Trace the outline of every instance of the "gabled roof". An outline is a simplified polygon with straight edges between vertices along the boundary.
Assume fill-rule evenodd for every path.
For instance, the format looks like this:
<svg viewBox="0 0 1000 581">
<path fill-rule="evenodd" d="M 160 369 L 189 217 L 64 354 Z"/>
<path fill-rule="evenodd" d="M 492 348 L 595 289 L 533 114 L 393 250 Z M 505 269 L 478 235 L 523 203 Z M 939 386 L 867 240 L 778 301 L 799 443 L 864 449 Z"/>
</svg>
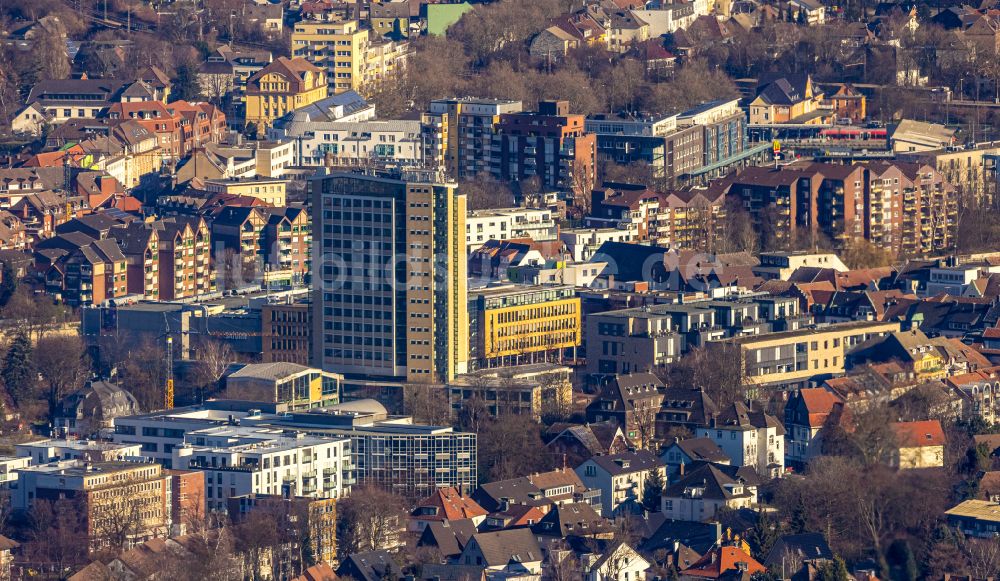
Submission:
<svg viewBox="0 0 1000 581">
<path fill-rule="evenodd" d="M 798 534 L 783 535 L 775 542 L 767 556 L 764 563 L 767 567 L 779 566 L 787 553 L 792 553 L 804 561 L 811 560 L 831 560 L 835 557 L 830 547 L 822 533 L 807 532 Z"/>
<path fill-rule="evenodd" d="M 946 442 L 945 436 L 939 420 L 926 420 L 928 421 L 898 422 L 890 424 L 896 436 L 897 444 L 900 448 L 908 448 L 934 446 L 943 446 Z"/>
<path fill-rule="evenodd" d="M 488 512 L 471 498 L 462 495 L 453 487 L 439 488 L 428 497 L 417 504 L 411 515 L 422 520 L 449 520 L 468 519 L 487 516 Z M 436 514 L 427 514 L 426 509 L 436 509 Z"/>
<path fill-rule="evenodd" d="M 735 571 L 745 571 L 750 575 L 766 571 L 765 567 L 755 560 L 740 548 L 733 546 L 716 546 L 697 562 L 687 569 L 681 572 L 683 576 L 687 576 L 710 579 L 718 579 L 727 573 Z"/>
<path fill-rule="evenodd" d="M 501 567 L 512 563 L 525 563 L 540 562 L 543 558 L 542 552 L 534 535 L 531 530 L 522 528 L 474 534 L 470 544 L 475 542 L 483 556 L 485 565 L 489 567 Z"/>
<path fill-rule="evenodd" d="M 569 536 L 592 536 L 612 531 L 610 524 L 595 511 L 593 507 L 588 504 L 581 502 L 556 505 L 531 529 L 537 534 L 562 538 Z"/>
<path fill-rule="evenodd" d="M 666 448 L 676 446 L 690 459 L 694 461 L 721 462 L 728 462 L 732 459 L 713 441 L 710 438 L 704 437 L 698 438 L 690 438 L 677 441 Z"/>
<path fill-rule="evenodd" d="M 742 498 L 753 497 L 753 493 L 743 487 L 740 493 L 733 493 L 739 486 L 748 485 L 737 478 L 734 478 L 724 472 L 719 465 L 705 463 L 687 473 L 677 481 L 666 488 L 664 498 L 682 498 L 690 495 L 692 489 L 700 489 L 700 498 L 711 500 L 727 501 L 736 498 Z"/>
<path fill-rule="evenodd" d="M 843 399 L 829 390 L 821 388 L 805 388 L 798 391 L 798 394 L 807 413 L 809 427 L 814 428 L 822 427 L 826 423 L 827 419 L 837 405 L 843 403 Z"/>
<path fill-rule="evenodd" d="M 658 457 L 648 450 L 638 450 L 593 457 L 587 462 L 592 462 L 609 474 L 616 475 L 640 472 L 646 472 L 654 468 L 662 467 L 663 464 Z"/>
<path fill-rule="evenodd" d="M 430 522 L 424 530 L 418 542 L 418 546 L 431 546 L 436 547 L 441 555 L 446 558 L 459 555 L 473 535 L 478 532 L 475 523 L 469 519 L 459 519 L 440 522 Z"/>
</svg>

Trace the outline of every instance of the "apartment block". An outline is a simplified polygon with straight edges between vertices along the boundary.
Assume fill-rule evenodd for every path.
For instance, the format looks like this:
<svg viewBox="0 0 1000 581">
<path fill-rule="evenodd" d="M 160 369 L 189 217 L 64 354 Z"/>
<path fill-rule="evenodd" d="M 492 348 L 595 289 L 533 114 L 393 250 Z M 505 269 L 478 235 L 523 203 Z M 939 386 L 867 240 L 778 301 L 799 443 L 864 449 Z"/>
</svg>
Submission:
<svg viewBox="0 0 1000 581">
<path fill-rule="evenodd" d="M 301 282 L 306 280 L 310 272 L 312 239 L 310 218 L 307 209 L 299 206 L 285 206 L 274 208 L 263 208 L 262 211 L 266 219 L 262 232 L 263 248 L 266 254 L 267 263 L 272 269 L 289 271 L 291 279 Z"/>
<path fill-rule="evenodd" d="M 795 236 L 814 237 L 821 235 L 840 245 L 853 238 L 864 238 L 892 251 L 909 255 L 927 255 L 953 244 L 957 225 L 957 196 L 954 189 L 933 166 L 898 162 L 876 162 L 864 165 L 846 165 L 800 162 L 779 168 L 750 167 L 725 182 L 728 195 L 738 196 L 757 223 L 766 224 L 778 239 L 787 239 Z"/>
<path fill-rule="evenodd" d="M 304 519 L 309 540 L 309 546 L 316 561 L 333 564 L 337 563 L 337 546 L 336 529 L 337 513 L 336 506 L 337 500 L 302 496 L 293 497 L 267 494 L 248 494 L 229 498 L 227 512 L 231 518 L 237 522 L 257 509 L 271 510 L 270 515 L 277 508 L 294 526 L 299 524 L 299 519 Z M 299 547 L 295 543 L 292 554 L 283 554 L 282 561 L 292 561 L 301 557 L 300 551 L 293 551 Z"/>
<path fill-rule="evenodd" d="M 141 454 L 141 447 L 137 444 L 118 444 L 88 440 L 46 439 L 16 445 L 15 452 L 16 456 L 30 458 L 32 464 L 39 465 L 68 460 L 80 460 L 90 462 L 124 461 L 130 458 L 138 458 Z"/>
<path fill-rule="evenodd" d="M 579 262 L 589 261 L 604 242 L 632 242 L 638 239 L 638 227 L 629 221 L 626 228 L 622 229 L 615 227 L 567 229 L 562 229 L 559 234 L 559 238 L 566 246 L 574 261 Z"/>
<path fill-rule="evenodd" d="M 774 388 L 789 389 L 809 387 L 811 382 L 844 374 L 846 353 L 857 345 L 872 338 L 883 336 L 900 331 L 899 322 L 879 322 L 857 321 L 791 331 L 735 337 L 708 343 L 708 348 L 721 350 L 739 348 L 748 379 L 758 386 Z"/>
<path fill-rule="evenodd" d="M 421 118 L 426 134 L 424 139 L 428 158 L 443 159 L 446 172 L 453 178 L 462 179 L 491 174 L 490 155 L 492 146 L 491 142 L 494 129 L 502 114 L 518 113 L 523 110 L 521 101 L 466 98 L 433 100 L 428 111 Z"/>
<path fill-rule="evenodd" d="M 107 235 L 116 241 L 126 257 L 129 293 L 142 295 L 150 300 L 177 300 L 211 292 L 216 287 L 211 265 L 211 238 L 208 226 L 202 218 L 192 217 L 174 217 L 152 222 L 137 221 L 113 227 Z"/>
<path fill-rule="evenodd" d="M 467 370 L 468 334 L 466 240 L 466 199 L 452 184 L 435 181 L 432 175 L 405 174 L 395 177 L 334 173 L 311 180 L 315 225 L 315 255 L 323 257 L 313 273 L 315 361 L 320 368 L 377 378 L 393 378 L 418 383 L 445 382 Z"/>
<path fill-rule="evenodd" d="M 592 213 L 587 219 L 588 224 L 600 228 L 612 228 L 624 231 L 634 230 L 636 240 L 666 247 L 706 251 L 712 248 L 725 217 L 725 192 L 719 188 L 700 188 L 681 190 L 666 193 L 654 191 L 642 185 L 607 183 L 592 192 Z"/>
<path fill-rule="evenodd" d="M 436 164 L 435 159 L 426 157 L 423 139 L 424 126 L 417 120 L 372 120 L 355 122 L 315 120 L 304 121 L 292 120 L 283 126 L 283 136 L 295 139 L 295 164 L 308 166 L 367 167 L 374 165 L 422 166 Z"/>
<path fill-rule="evenodd" d="M 129 534 L 128 542 L 138 542 L 155 537 L 167 536 L 170 528 L 171 502 L 170 479 L 159 464 L 124 462 L 100 462 L 94 463 L 70 460 L 29 467 L 19 471 L 18 485 L 12 497 L 12 507 L 17 510 L 30 510 L 40 501 L 54 502 L 63 499 L 78 501 L 86 528 L 90 549 L 98 549 L 120 539 L 116 538 L 122 519 L 136 518 L 135 534 Z"/>
<path fill-rule="evenodd" d="M 347 495 L 354 480 L 351 458 L 350 440 L 346 438 L 320 438 L 298 433 L 288 436 L 282 430 L 259 427 L 227 426 L 196 431 L 186 435 L 184 444 L 173 451 L 173 465 L 181 469 L 200 470 L 206 475 L 206 503 L 211 510 L 226 511 L 228 499 L 249 494 L 279 494 L 320 498 L 341 498 Z"/>
<path fill-rule="evenodd" d="M 492 367 L 551 360 L 561 360 L 565 351 L 579 346 L 581 342 L 581 304 L 574 287 L 569 285 L 555 286 L 504 285 L 469 291 L 470 334 L 470 358 L 479 367 Z"/>
<path fill-rule="evenodd" d="M 358 480 L 372 482 L 415 499 L 424 498 L 437 488 L 445 486 L 470 489 L 477 485 L 477 436 L 473 433 L 457 432 L 450 427 L 415 424 L 409 416 L 390 416 L 384 407 L 373 400 L 356 401 L 331 407 L 288 413 L 285 405 L 225 400 L 212 400 L 200 405 L 115 419 L 114 442 L 141 443 L 144 456 L 168 467 L 174 465 L 174 451 L 187 440 L 188 435 L 200 430 L 231 428 L 237 420 L 240 428 L 269 428 L 281 433 L 300 432 L 319 437 L 350 439 L 350 452 Z"/>
<path fill-rule="evenodd" d="M 586 318 L 585 346 L 587 357 L 587 372 L 596 377 L 650 371 L 663 368 L 694 347 L 713 345 L 721 339 L 733 337 L 765 337 L 773 335 L 772 330 L 797 324 L 798 310 L 795 301 L 781 301 L 777 304 L 770 297 L 762 298 L 705 301 L 682 304 L 658 304 L 626 309 L 588 314 Z"/>
<path fill-rule="evenodd" d="M 113 240 L 92 240 L 70 249 L 53 252 L 47 258 L 54 259 L 44 272 L 46 289 L 49 293 L 60 297 L 68 304 L 72 306 L 99 304 L 107 299 L 128 295 L 127 284 L 127 265 L 125 256 Z"/>
<path fill-rule="evenodd" d="M 702 167 L 704 158 L 702 129 L 696 126 L 678 127 L 676 114 L 668 117 L 643 119 L 608 116 L 589 117 L 585 122 L 586 131 L 596 136 L 597 153 L 599 158 L 622 165 L 642 162 L 649 165 L 655 177 L 665 179 L 675 184 L 682 175 L 686 175 Z"/>
<path fill-rule="evenodd" d="M 352 90 L 363 92 L 385 78 L 395 74 L 404 67 L 408 53 L 408 44 L 380 38 L 357 20 L 336 21 L 308 18 L 295 24 L 291 37 L 292 56 L 306 59 L 325 71 L 332 93 L 340 93 Z"/>
<path fill-rule="evenodd" d="M 518 238 L 529 238 L 535 241 L 556 240 L 559 236 L 559 228 L 554 219 L 554 212 L 548 209 L 526 208 L 502 208 L 498 209 L 471 210 L 466 219 L 466 248 L 471 253 L 489 240 L 504 240 Z"/>
<path fill-rule="evenodd" d="M 553 363 L 537 363 L 510 367 L 483 369 L 459 377 L 447 386 L 448 401 L 453 413 L 457 416 L 467 401 L 474 398 L 481 401 L 490 415 L 497 418 L 513 414 L 530 416 L 538 422 L 546 414 L 561 415 L 572 408 L 571 368 Z"/>
<path fill-rule="evenodd" d="M 568 101 L 542 101 L 537 112 L 504 113 L 494 128 L 489 151 L 483 153 L 488 156 L 492 175 L 498 179 L 506 181 L 519 181 L 535 177 L 539 179 L 543 187 L 574 191 L 579 196 L 588 194 L 596 179 L 596 136 L 585 132 L 584 115 L 570 114 Z"/>
</svg>

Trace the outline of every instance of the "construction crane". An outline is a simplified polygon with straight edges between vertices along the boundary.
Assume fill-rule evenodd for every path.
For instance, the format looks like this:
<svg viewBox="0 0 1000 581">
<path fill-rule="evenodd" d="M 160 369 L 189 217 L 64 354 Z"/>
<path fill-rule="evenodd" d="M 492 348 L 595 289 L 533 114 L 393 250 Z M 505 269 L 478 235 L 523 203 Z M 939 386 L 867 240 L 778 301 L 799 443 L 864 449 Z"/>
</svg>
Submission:
<svg viewBox="0 0 1000 581">
<path fill-rule="evenodd" d="M 173 409 L 174 405 L 174 379 L 173 356 L 173 338 L 169 334 L 166 338 L 166 375 L 165 398 L 165 409 Z"/>
</svg>

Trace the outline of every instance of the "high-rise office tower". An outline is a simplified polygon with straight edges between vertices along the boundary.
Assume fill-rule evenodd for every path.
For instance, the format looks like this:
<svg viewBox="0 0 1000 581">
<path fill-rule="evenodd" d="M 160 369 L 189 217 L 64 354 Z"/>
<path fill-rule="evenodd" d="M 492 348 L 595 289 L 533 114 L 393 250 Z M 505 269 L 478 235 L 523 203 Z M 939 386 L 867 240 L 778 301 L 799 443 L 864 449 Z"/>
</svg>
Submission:
<svg viewBox="0 0 1000 581">
<path fill-rule="evenodd" d="M 431 172 L 407 173 L 395 178 L 355 173 L 332 173 L 314 178 L 311 183 L 314 213 L 314 318 L 314 356 L 317 367 L 361 378 L 405 380 L 410 383 L 443 383 L 466 371 L 468 356 L 467 274 L 465 225 L 466 199 L 451 184 L 438 181 Z"/>
</svg>

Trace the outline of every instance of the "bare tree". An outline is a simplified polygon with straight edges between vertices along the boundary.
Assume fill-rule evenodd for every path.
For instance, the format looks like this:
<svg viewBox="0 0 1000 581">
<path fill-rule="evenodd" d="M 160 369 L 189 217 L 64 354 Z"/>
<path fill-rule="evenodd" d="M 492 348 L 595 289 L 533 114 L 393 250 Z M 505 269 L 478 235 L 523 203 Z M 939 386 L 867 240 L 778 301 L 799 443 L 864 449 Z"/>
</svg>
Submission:
<svg viewBox="0 0 1000 581">
<path fill-rule="evenodd" d="M 447 387 L 434 385 L 408 384 L 403 386 L 403 402 L 406 413 L 412 416 L 418 423 L 433 425 L 452 425 L 452 414 L 446 391 Z"/>
<path fill-rule="evenodd" d="M 405 502 L 402 497 L 386 491 L 373 484 L 366 484 L 354 488 L 350 496 L 338 503 L 338 548 L 343 556 L 358 552 L 393 548 L 398 544 L 405 512 Z"/>
<path fill-rule="evenodd" d="M 43 378 L 45 387 L 45 397 L 48 403 L 49 419 L 53 418 L 60 400 L 74 390 L 81 386 L 88 376 L 90 366 L 83 342 L 77 335 L 51 335 L 42 338 L 38 341 L 32 354 L 35 366 Z"/>
<path fill-rule="evenodd" d="M 964 551 L 968 557 L 972 575 L 979 579 L 996 578 L 1000 570 L 1000 538 L 994 536 L 982 539 L 969 538 L 964 541 L 963 546 Z"/>
</svg>

